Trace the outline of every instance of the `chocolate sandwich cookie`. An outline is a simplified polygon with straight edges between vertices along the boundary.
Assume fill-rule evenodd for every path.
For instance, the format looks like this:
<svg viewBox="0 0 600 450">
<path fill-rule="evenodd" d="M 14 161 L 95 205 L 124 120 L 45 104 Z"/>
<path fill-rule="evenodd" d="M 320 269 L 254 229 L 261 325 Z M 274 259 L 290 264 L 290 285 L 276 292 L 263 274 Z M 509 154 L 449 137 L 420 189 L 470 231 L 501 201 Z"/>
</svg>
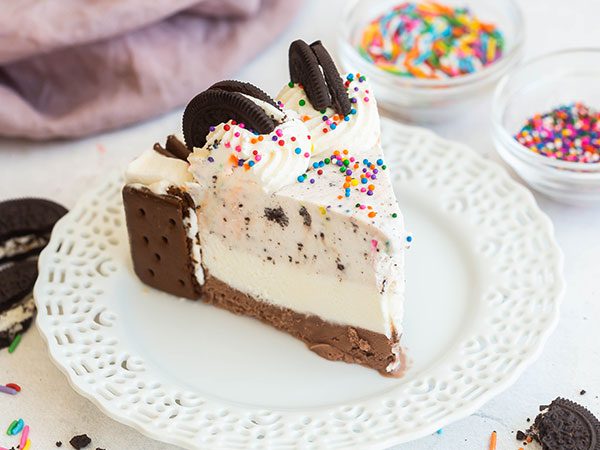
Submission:
<svg viewBox="0 0 600 450">
<path fill-rule="evenodd" d="M 0 264 L 13 260 L 21 259 L 39 253 L 48 243 L 52 229 L 56 222 L 68 211 L 62 206 L 49 200 L 34 198 L 19 199 L 0 202 Z"/>
<path fill-rule="evenodd" d="M 26 260 L 11 264 L 0 271 L 0 349 L 4 348 L 9 346 L 17 334 L 22 333 L 28 329 L 32 322 L 35 311 L 35 306 L 33 298 L 31 294 L 38 274 L 37 265 L 37 261 L 31 260 Z"/>
<path fill-rule="evenodd" d="M 532 427 L 524 433 L 519 431 L 516 438 L 522 440 L 529 436 L 541 444 L 543 450 L 600 450 L 600 421 L 588 410 L 582 406 L 564 398 L 557 398 L 550 405 L 540 407 L 541 412 L 536 418 Z"/>
<path fill-rule="evenodd" d="M 290 78 L 292 82 L 302 84 L 308 98 L 315 109 L 322 110 L 332 105 L 332 102 L 327 84 L 322 72 L 316 55 L 309 45 L 304 40 L 296 40 L 289 46 L 289 66 Z"/>
<path fill-rule="evenodd" d="M 339 114 L 345 116 L 349 114 L 351 110 L 351 103 L 345 87 L 339 72 L 332 58 L 319 39 L 309 45 L 316 57 L 324 75 L 331 98 L 333 109 Z"/>
<path fill-rule="evenodd" d="M 239 123 L 244 123 L 247 128 L 261 134 L 267 134 L 275 130 L 276 122 L 266 114 L 263 109 L 250 99 L 238 92 L 232 92 L 221 89 L 210 89 L 195 96 L 185 109 L 183 117 L 183 132 L 186 146 L 190 149 L 204 146 L 206 142 L 206 137 L 210 131 L 210 127 L 233 120 Z"/>
</svg>

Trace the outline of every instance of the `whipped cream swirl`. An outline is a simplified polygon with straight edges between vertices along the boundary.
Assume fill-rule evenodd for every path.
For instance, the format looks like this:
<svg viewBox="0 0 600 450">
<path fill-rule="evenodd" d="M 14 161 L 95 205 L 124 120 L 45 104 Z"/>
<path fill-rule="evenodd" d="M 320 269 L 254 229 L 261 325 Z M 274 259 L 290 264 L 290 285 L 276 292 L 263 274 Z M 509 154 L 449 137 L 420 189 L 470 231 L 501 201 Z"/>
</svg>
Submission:
<svg viewBox="0 0 600 450">
<path fill-rule="evenodd" d="M 379 142 L 380 134 L 380 120 L 376 101 L 373 95 L 370 85 L 364 76 L 349 73 L 344 78 L 347 91 L 352 103 L 352 112 L 346 117 L 340 116 L 331 108 L 321 111 L 315 110 L 311 104 L 303 88 L 298 84 L 287 84 L 277 96 L 277 100 L 283 103 L 286 108 L 296 111 L 311 133 L 314 150 L 313 156 L 321 155 L 335 151 L 347 149 L 354 154 L 358 154 L 362 151 L 370 149 Z"/>
<path fill-rule="evenodd" d="M 230 121 L 212 128 L 207 137 L 207 144 L 201 148 L 195 148 L 189 159 L 191 172 L 201 188 L 208 188 L 213 181 L 214 176 L 237 183 L 241 181 L 258 185 L 267 193 L 272 193 L 296 181 L 308 168 L 312 151 L 311 137 L 307 128 L 294 111 L 287 111 L 283 114 L 275 113 L 276 108 L 252 98 L 260 106 L 271 116 L 278 115 L 281 122 L 270 134 L 258 135 L 246 129 L 244 125 Z"/>
<path fill-rule="evenodd" d="M 139 184 L 147 187 L 156 193 L 165 194 L 170 186 L 181 186 L 188 182 L 192 181 L 192 176 L 188 171 L 189 166 L 188 162 L 180 159 L 168 157 L 159 153 L 153 149 L 148 149 L 128 165 L 125 175 L 125 180 L 127 184 Z"/>
</svg>

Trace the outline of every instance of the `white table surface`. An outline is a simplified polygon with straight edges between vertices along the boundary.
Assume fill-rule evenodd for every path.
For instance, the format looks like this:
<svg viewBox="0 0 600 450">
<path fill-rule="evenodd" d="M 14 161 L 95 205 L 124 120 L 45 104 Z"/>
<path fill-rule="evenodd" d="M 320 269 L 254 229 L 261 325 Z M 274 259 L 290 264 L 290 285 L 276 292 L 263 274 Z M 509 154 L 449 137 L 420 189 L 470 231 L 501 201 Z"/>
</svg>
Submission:
<svg viewBox="0 0 600 450">
<path fill-rule="evenodd" d="M 557 238 L 565 254 L 565 273 L 568 285 L 560 323 L 539 360 L 532 365 L 514 386 L 493 400 L 472 416 L 446 427 L 441 435 L 437 434 L 397 447 L 398 450 L 486 449 L 491 431 L 498 430 L 498 449 L 518 449 L 513 431 L 526 427 L 526 417 L 534 417 L 538 407 L 559 395 L 573 398 L 600 415 L 600 325 L 600 207 L 584 209 L 562 205 L 538 196 L 539 205 L 551 218 L 555 225 Z M 46 347 L 34 326 L 26 335 L 16 353 L 0 352 L 0 384 L 12 381 L 23 384 L 25 390 L 17 396 L 0 396 L 0 431 L 16 417 L 23 417 L 31 425 L 33 449 L 52 449 L 56 440 L 67 442 L 74 434 L 86 433 L 93 438 L 93 445 L 111 450 L 128 448 L 150 450 L 176 448 L 152 440 L 106 417 L 90 402 L 74 392 L 63 375 L 48 358 Z M 0 140 L 0 199 L 24 196 L 44 196 L 72 206 L 82 191 L 112 170 L 123 168 L 128 161 L 166 134 L 179 129 L 181 111 L 176 111 L 149 122 L 110 133 L 72 142 L 33 143 L 15 140 Z M 527 18 L 527 58 L 549 51 L 563 48 L 592 46 L 600 42 L 600 0 L 519 0 Z M 307 0 L 305 8 L 287 32 L 235 77 L 256 83 L 274 95 L 287 77 L 287 47 L 292 40 L 299 37 L 309 40 L 321 38 L 330 48 L 335 48 L 335 30 L 331 28 L 343 0 Z M 462 121 L 433 127 L 440 135 L 467 143 L 486 156 L 498 160 L 489 133 L 489 99 L 484 99 L 476 110 L 466 111 Z M 17 444 L 1 432 L 0 445 L 10 446 Z M 588 390 L 586 395 L 579 396 L 580 389 Z"/>
</svg>

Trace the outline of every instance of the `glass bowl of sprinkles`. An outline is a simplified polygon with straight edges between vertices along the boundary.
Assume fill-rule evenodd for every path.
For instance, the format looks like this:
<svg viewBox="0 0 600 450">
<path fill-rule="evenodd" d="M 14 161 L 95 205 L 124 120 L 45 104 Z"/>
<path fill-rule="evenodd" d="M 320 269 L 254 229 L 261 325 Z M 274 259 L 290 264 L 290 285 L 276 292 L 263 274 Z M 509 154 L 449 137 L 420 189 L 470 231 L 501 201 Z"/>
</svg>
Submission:
<svg viewBox="0 0 600 450">
<path fill-rule="evenodd" d="M 535 190 L 559 201 L 572 204 L 600 204 L 600 48 L 565 50 L 539 57 L 521 66 L 501 81 L 494 95 L 492 116 L 494 143 L 501 157 L 514 169 L 517 174 Z"/>
<path fill-rule="evenodd" d="M 521 11 L 514 0 L 440 0 L 444 3 L 427 0 L 381 0 L 375 1 L 356 0 L 348 2 L 343 14 L 338 41 L 341 60 L 344 68 L 367 75 L 374 87 L 380 107 L 389 114 L 406 121 L 420 123 L 435 123 L 462 116 L 479 100 L 479 95 L 489 91 L 499 79 L 518 63 L 522 55 L 524 38 L 524 22 Z"/>
</svg>

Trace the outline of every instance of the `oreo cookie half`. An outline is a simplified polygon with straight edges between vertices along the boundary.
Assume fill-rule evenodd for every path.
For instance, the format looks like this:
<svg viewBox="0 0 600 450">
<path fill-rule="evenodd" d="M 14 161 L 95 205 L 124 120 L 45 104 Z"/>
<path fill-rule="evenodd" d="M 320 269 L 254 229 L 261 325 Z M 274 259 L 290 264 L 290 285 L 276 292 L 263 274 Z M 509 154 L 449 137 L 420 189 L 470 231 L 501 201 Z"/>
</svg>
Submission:
<svg viewBox="0 0 600 450">
<path fill-rule="evenodd" d="M 323 72 L 331 98 L 333 109 L 339 114 L 345 116 L 349 114 L 351 110 L 351 104 L 345 87 L 338 70 L 331 56 L 319 39 L 311 44 L 310 47 L 314 53 Z"/>
<path fill-rule="evenodd" d="M 289 46 L 289 66 L 290 78 L 292 82 L 302 84 L 309 100 L 314 108 L 318 110 L 322 110 L 332 105 L 330 94 L 326 81 L 320 67 L 317 57 L 309 45 L 304 40 L 296 40 Z"/>
<path fill-rule="evenodd" d="M 31 293 L 38 275 L 37 265 L 37 261 L 31 260 L 27 260 L 12 264 L 0 271 L 0 349 L 8 347 L 16 335 L 27 330 L 31 324 L 35 310 L 35 305 Z"/>
<path fill-rule="evenodd" d="M 530 436 L 540 443 L 544 450 L 600 450 L 600 422 L 592 413 L 582 406 L 564 398 L 556 398 L 549 406 L 542 408 L 542 413 L 537 416 L 532 427 L 523 435 Z M 517 433 L 522 438 L 523 433 Z"/>
<path fill-rule="evenodd" d="M 0 264 L 13 260 L 24 258 L 28 256 L 37 254 L 47 245 L 53 226 L 67 211 L 64 207 L 52 201 L 35 198 L 26 198 L 0 202 Z"/>
<path fill-rule="evenodd" d="M 251 83 L 234 80 L 223 80 L 212 85 L 209 89 L 217 89 L 229 92 L 236 92 L 250 96 L 270 104 L 276 108 L 281 109 L 275 100 L 269 96 L 266 92 Z"/>
<path fill-rule="evenodd" d="M 265 112 L 261 107 L 240 93 L 227 91 L 220 89 L 210 89 L 199 94 L 191 100 L 184 111 L 183 120 L 183 132 L 186 146 L 190 149 L 204 146 L 206 142 L 206 137 L 211 127 L 232 120 L 242 123 L 248 128 L 260 134 L 268 134 L 274 130 L 276 123 Z"/>
</svg>

